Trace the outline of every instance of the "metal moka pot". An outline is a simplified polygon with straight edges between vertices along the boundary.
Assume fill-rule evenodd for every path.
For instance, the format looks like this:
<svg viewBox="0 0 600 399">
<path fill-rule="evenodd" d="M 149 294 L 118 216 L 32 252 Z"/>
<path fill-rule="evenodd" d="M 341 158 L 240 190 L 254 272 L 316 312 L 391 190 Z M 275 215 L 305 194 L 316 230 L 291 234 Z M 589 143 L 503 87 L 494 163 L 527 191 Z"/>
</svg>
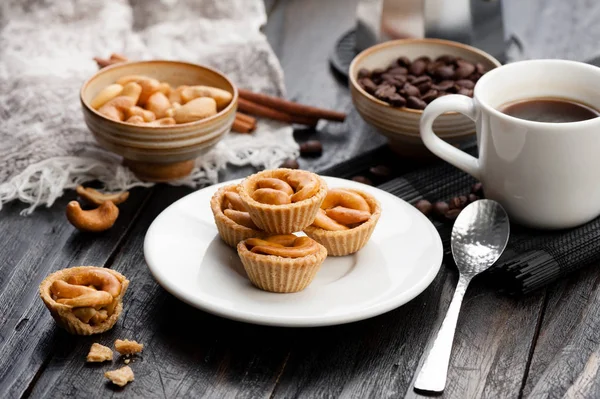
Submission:
<svg viewBox="0 0 600 399">
<path fill-rule="evenodd" d="M 504 58 L 505 40 L 501 0 L 360 0 L 357 9 L 356 47 L 359 51 L 378 43 L 389 40 L 404 38 L 438 38 L 457 41 L 477 47 L 499 58 Z"/>
</svg>

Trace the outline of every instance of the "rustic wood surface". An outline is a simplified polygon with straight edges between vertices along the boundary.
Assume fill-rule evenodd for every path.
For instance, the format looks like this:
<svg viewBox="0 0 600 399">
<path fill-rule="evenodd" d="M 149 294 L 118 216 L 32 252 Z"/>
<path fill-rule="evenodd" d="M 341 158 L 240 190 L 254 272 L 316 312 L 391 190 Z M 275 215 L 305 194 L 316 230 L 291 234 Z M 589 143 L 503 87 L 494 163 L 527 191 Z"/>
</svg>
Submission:
<svg viewBox="0 0 600 399">
<path fill-rule="evenodd" d="M 154 218 L 171 203 L 192 191 L 186 188 L 159 185 L 151 189 L 135 189 L 123 209 L 117 224 L 109 233 L 98 235 L 79 234 L 64 219 L 64 208 L 76 195 L 71 192 L 49 209 L 39 209 L 30 217 L 18 216 L 23 204 L 9 204 L 0 215 L 0 396 L 8 398 L 33 397 L 208 397 L 352 397 L 417 397 L 411 386 L 427 347 L 431 344 L 449 304 L 458 275 L 451 265 L 444 265 L 433 283 L 420 295 L 405 306 L 373 319 L 341 326 L 306 329 L 292 329 L 256 326 L 222 319 L 190 307 L 165 292 L 152 278 L 142 256 L 143 235 Z M 600 270 L 592 267 L 526 297 L 505 297 L 486 286 L 483 281 L 474 281 L 467 294 L 460 315 L 444 398 L 600 397 Z M 284 68 L 290 99 L 351 112 L 345 124 L 324 123 L 315 130 L 295 132 L 299 142 L 316 136 L 324 143 L 324 154 L 316 159 L 301 159 L 301 167 L 345 177 L 362 174 L 373 164 L 387 163 L 397 175 L 416 165 L 400 161 L 380 146 L 385 142 L 351 110 L 351 101 L 345 83 L 335 78 L 328 67 L 328 54 L 338 37 L 353 25 L 356 0 L 268 0 L 269 22 L 264 29 Z M 73 337 L 58 329 L 38 296 L 38 285 L 49 272 L 73 265 L 96 265 L 109 267 L 126 274 L 132 282 L 126 298 L 126 308 L 116 328 L 98 337 Z M 507 15 L 527 47 L 526 54 L 586 59 L 596 55 L 591 47 L 561 50 L 552 44 L 574 39 L 580 26 L 591 27 L 600 10 L 595 2 L 580 0 L 567 9 L 564 2 L 538 0 L 518 8 L 519 1 L 508 2 Z M 111 366 L 88 366 L 83 361 L 92 341 L 111 345 L 115 338 L 137 339 L 147 345 L 142 355 L 132 364 L 137 380 L 123 389 L 114 389 L 102 376 Z M 246 167 L 223 171 L 223 180 L 250 173 Z M 361 154 L 365 154 L 350 167 L 338 164 Z M 112 368 L 122 365 L 122 359 L 116 359 Z M 560 13 L 547 11 L 553 5 Z"/>
</svg>

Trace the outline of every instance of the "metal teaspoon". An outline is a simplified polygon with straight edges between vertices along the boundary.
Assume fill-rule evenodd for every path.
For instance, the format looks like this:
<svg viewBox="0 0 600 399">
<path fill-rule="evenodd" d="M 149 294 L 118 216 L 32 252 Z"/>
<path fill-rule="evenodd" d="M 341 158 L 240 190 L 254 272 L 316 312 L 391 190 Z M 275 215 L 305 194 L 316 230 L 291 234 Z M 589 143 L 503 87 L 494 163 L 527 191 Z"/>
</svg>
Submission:
<svg viewBox="0 0 600 399">
<path fill-rule="evenodd" d="M 442 392 L 445 387 L 449 362 L 455 330 L 462 301 L 467 288 L 473 277 L 486 270 L 496 262 L 503 252 L 508 241 L 510 228 L 508 216 L 500 204 L 491 200 L 479 200 L 466 207 L 459 215 L 454 224 L 451 236 L 451 247 L 453 256 L 459 272 L 459 279 L 453 298 L 441 327 L 414 384 L 415 389 L 425 391 Z"/>
</svg>

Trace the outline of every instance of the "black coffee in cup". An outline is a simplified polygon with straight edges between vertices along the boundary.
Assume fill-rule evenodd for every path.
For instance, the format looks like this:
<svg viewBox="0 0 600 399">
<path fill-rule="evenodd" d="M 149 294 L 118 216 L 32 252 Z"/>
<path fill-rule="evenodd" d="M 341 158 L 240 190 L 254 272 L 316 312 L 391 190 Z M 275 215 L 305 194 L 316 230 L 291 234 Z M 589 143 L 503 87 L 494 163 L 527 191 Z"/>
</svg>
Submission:
<svg viewBox="0 0 600 399">
<path fill-rule="evenodd" d="M 501 106 L 499 110 L 505 114 L 518 118 L 532 121 L 552 123 L 562 123 L 582 121 L 598 117 L 600 112 L 587 105 L 569 99 L 557 98 L 532 98 L 508 103 Z"/>
</svg>

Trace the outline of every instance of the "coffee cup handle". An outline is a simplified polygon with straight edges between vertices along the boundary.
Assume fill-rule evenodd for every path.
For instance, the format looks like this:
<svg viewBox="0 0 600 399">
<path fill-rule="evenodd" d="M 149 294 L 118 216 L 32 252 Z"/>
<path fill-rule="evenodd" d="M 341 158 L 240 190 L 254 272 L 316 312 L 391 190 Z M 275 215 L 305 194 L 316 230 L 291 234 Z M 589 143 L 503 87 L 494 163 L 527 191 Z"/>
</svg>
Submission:
<svg viewBox="0 0 600 399">
<path fill-rule="evenodd" d="M 467 173 L 480 181 L 480 165 L 478 159 L 451 145 L 439 138 L 433 131 L 432 127 L 436 118 L 446 112 L 458 112 L 466 116 L 475 121 L 477 117 L 477 109 L 473 100 L 469 97 L 461 95 L 446 95 L 431 102 L 425 109 L 421 117 L 420 124 L 420 131 L 421 137 L 426 147 L 436 155 L 446 161 Z"/>
</svg>

